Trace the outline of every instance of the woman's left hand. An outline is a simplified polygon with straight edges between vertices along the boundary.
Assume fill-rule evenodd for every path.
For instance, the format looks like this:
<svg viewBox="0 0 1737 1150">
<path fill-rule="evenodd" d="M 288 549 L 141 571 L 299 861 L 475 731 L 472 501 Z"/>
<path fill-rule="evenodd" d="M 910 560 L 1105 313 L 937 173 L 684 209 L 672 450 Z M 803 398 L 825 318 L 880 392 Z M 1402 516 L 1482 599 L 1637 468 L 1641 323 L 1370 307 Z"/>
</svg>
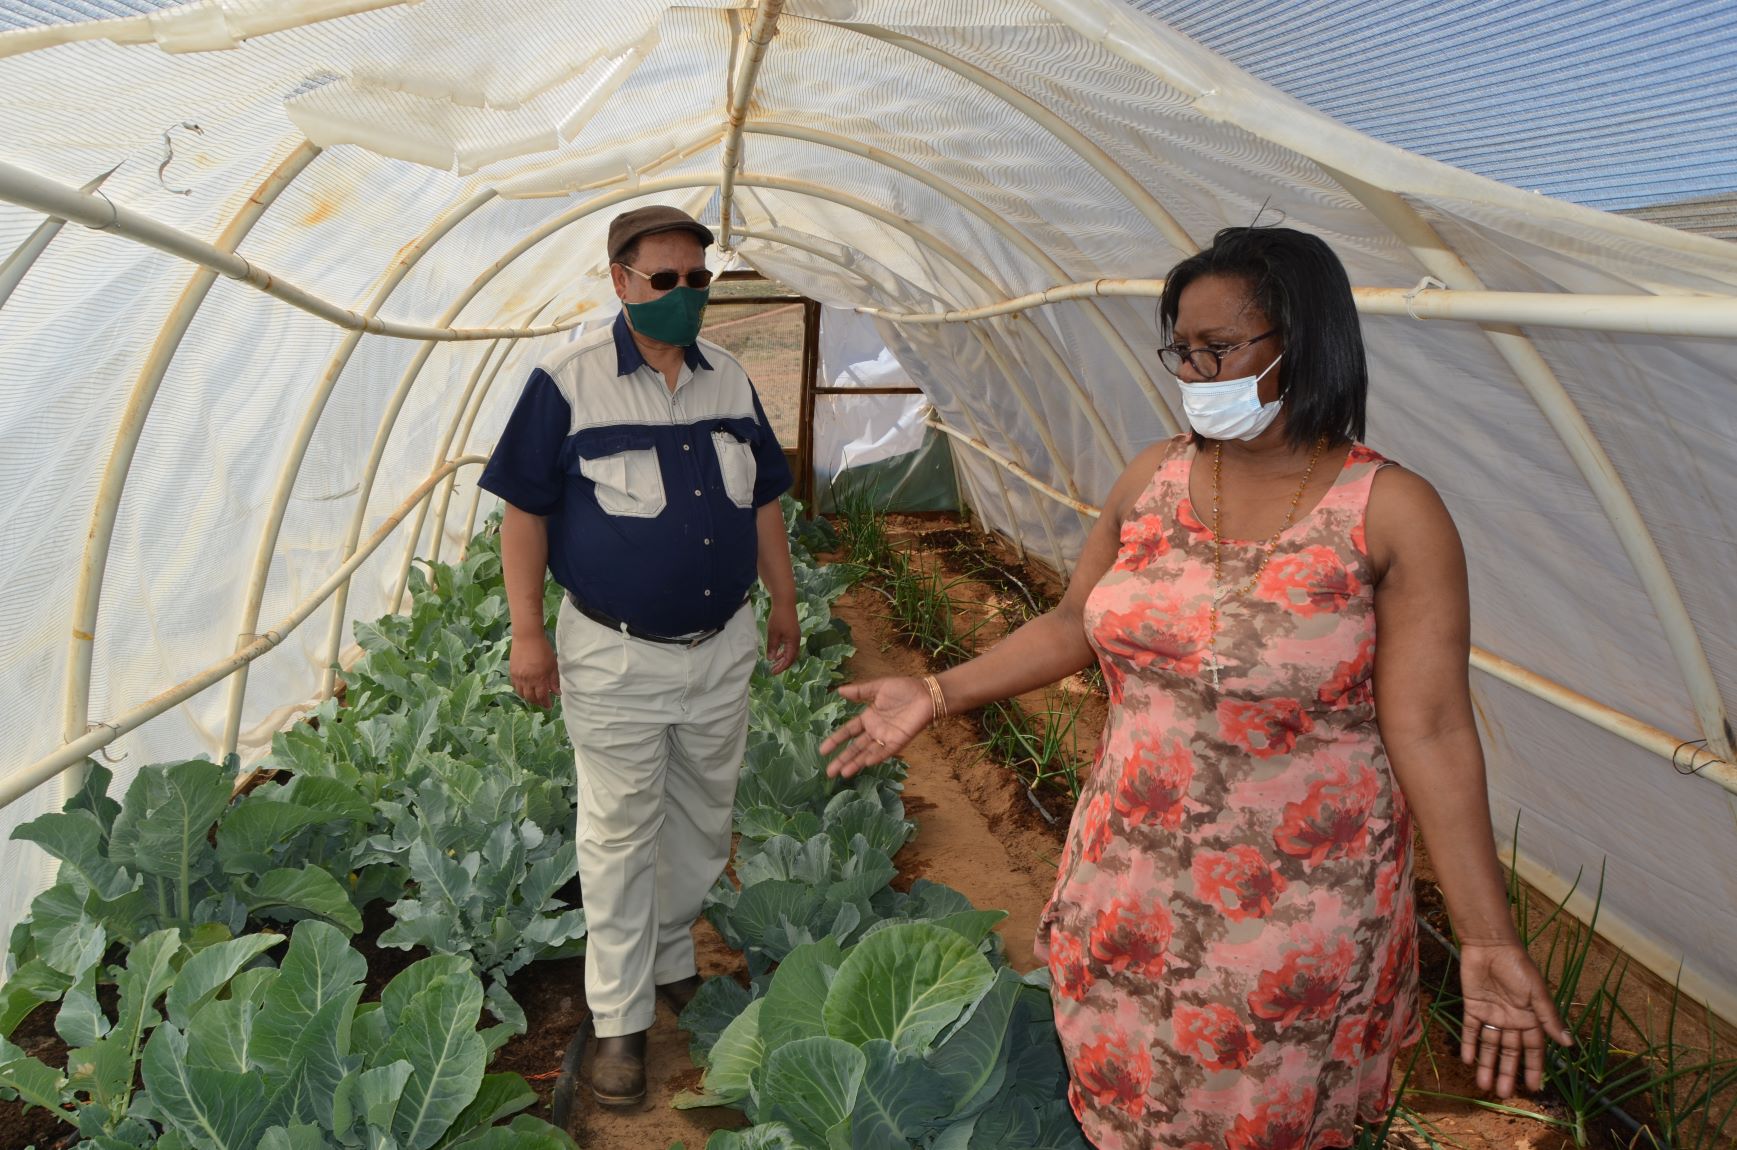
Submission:
<svg viewBox="0 0 1737 1150">
<path fill-rule="evenodd" d="M 1537 1092 L 1543 1085 L 1546 1036 L 1562 1045 L 1573 1045 L 1573 1035 L 1563 1024 L 1545 982 L 1524 947 L 1517 942 L 1494 945 L 1462 945 L 1460 961 L 1463 1008 L 1461 1058 L 1468 1065 L 1476 1065 L 1476 1083 L 1482 1091 L 1494 1090 L 1499 1099 L 1514 1095 L 1517 1071 L 1523 1068 L 1526 1089 Z"/>
</svg>

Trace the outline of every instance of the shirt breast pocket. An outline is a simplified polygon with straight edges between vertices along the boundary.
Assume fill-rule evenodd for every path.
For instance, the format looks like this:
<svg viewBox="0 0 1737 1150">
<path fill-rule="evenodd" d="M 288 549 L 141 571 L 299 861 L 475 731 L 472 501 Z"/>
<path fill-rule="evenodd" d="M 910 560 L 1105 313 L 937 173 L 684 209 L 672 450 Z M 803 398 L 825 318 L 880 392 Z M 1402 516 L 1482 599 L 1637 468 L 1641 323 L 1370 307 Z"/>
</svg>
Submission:
<svg viewBox="0 0 1737 1150">
<path fill-rule="evenodd" d="M 598 445 L 593 456 L 581 455 L 576 462 L 579 473 L 593 483 L 595 496 L 601 509 L 612 516 L 650 518 L 660 515 L 667 503 L 657 449 L 653 446 L 631 447 L 620 441 Z"/>
<path fill-rule="evenodd" d="M 745 509 L 751 507 L 757 474 L 757 467 L 752 444 L 741 439 L 731 430 L 713 430 L 712 438 L 726 495 L 736 507 Z"/>
</svg>

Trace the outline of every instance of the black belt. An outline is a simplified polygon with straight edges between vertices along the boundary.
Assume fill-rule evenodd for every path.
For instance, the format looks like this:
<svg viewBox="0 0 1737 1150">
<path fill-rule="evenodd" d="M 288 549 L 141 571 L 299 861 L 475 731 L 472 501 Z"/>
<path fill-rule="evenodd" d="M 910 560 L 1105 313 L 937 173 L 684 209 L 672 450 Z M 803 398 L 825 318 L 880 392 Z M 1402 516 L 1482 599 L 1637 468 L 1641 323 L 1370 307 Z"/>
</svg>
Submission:
<svg viewBox="0 0 1737 1150">
<path fill-rule="evenodd" d="M 566 600 L 577 612 L 591 620 L 612 630 L 623 632 L 631 637 L 652 642 L 690 647 L 697 646 L 722 633 L 724 627 L 709 629 L 684 637 L 671 637 L 648 633 L 583 604 L 571 591 L 566 591 Z"/>
</svg>

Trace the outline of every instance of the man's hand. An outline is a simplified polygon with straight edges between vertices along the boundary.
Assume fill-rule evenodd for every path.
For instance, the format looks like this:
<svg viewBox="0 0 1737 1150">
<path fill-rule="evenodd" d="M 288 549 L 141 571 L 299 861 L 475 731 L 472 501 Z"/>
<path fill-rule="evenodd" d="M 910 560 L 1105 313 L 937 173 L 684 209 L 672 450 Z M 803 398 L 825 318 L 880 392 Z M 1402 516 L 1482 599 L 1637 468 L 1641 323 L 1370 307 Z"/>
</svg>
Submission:
<svg viewBox="0 0 1737 1150">
<path fill-rule="evenodd" d="M 537 631 L 524 635 L 515 634 L 512 639 L 509 657 L 509 673 L 514 688 L 518 695 L 536 707 L 545 708 L 550 705 L 552 697 L 560 693 L 560 675 L 555 652 L 545 633 Z"/>
<path fill-rule="evenodd" d="M 780 674 L 794 663 L 802 641 L 796 608 L 792 600 L 781 603 L 773 602 L 768 616 L 766 636 L 766 654 L 772 675 Z"/>
</svg>

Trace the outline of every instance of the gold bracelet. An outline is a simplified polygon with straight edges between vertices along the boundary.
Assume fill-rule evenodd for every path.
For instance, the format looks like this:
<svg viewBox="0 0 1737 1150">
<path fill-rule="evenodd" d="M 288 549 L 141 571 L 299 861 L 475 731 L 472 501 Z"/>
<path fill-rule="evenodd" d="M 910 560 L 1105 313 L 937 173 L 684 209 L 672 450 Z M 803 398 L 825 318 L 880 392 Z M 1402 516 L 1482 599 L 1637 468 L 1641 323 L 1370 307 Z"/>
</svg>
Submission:
<svg viewBox="0 0 1737 1150">
<path fill-rule="evenodd" d="M 924 677 L 924 681 L 928 689 L 932 703 L 934 720 L 944 717 L 949 713 L 944 693 L 936 675 L 931 674 Z"/>
</svg>

